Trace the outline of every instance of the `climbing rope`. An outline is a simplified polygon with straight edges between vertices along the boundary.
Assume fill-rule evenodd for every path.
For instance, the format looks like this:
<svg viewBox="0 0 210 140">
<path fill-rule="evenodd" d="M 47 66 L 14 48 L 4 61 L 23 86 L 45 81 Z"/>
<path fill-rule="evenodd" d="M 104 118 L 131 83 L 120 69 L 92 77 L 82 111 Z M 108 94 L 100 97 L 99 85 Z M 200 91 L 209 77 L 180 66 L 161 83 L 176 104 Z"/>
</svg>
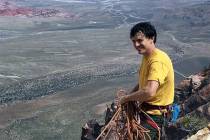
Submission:
<svg viewBox="0 0 210 140">
<path fill-rule="evenodd" d="M 141 120 L 139 114 L 139 106 L 136 105 L 136 102 L 129 102 L 124 105 L 119 105 L 115 113 L 109 122 L 104 128 L 103 130 L 97 138 L 96 140 L 99 140 L 106 139 L 111 132 L 115 132 L 119 140 L 135 140 L 139 139 L 144 140 L 151 140 L 151 138 L 149 135 L 150 130 L 149 130 L 145 128 L 141 125 Z M 160 140 L 160 129 L 153 119 L 145 112 L 142 109 L 141 112 L 147 116 L 156 126 L 158 128 L 158 132 L 159 136 L 158 135 L 158 140 Z"/>
</svg>

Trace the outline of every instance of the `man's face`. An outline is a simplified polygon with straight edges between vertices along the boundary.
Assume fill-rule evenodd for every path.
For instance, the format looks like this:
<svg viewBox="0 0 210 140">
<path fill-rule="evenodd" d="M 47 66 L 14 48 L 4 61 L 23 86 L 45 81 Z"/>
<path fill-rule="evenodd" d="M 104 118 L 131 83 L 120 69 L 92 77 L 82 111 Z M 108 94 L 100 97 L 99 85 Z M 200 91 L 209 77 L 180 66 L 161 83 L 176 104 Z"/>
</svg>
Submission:
<svg viewBox="0 0 210 140">
<path fill-rule="evenodd" d="M 132 38 L 131 39 L 133 43 L 133 45 L 138 52 L 138 53 L 143 55 L 146 54 L 148 53 L 146 52 L 148 52 L 150 48 L 152 43 L 153 43 L 153 39 L 146 38 L 144 34 L 140 31 L 141 32 L 139 32 Z"/>
</svg>

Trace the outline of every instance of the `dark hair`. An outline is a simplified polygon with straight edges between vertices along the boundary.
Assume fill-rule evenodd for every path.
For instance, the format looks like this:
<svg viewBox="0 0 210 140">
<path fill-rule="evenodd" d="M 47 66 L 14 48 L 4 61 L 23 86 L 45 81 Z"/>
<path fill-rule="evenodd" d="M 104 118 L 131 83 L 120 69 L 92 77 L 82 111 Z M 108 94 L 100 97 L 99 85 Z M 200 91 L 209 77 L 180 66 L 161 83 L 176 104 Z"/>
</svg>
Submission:
<svg viewBox="0 0 210 140">
<path fill-rule="evenodd" d="M 154 36 L 154 43 L 156 43 L 157 34 L 156 31 L 155 27 L 153 25 L 152 26 L 150 22 L 141 22 L 137 24 L 132 27 L 130 33 L 130 38 L 134 37 L 140 30 L 143 34 L 144 34 L 146 38 L 152 39 Z"/>
</svg>

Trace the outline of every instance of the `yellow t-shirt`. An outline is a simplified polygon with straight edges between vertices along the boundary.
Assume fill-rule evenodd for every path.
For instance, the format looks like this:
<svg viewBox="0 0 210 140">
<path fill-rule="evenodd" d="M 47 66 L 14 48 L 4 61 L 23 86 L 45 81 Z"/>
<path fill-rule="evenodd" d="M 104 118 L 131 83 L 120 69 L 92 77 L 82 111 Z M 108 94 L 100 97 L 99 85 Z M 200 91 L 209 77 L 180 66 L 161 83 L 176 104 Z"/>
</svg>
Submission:
<svg viewBox="0 0 210 140">
<path fill-rule="evenodd" d="M 174 97 L 174 72 L 172 63 L 168 55 L 164 52 L 157 48 L 155 48 L 154 52 L 149 56 L 144 56 L 141 63 L 139 73 L 139 89 L 140 89 L 144 88 L 147 84 L 147 81 L 150 80 L 154 80 L 159 82 L 159 86 L 155 95 L 145 102 L 152 105 L 165 106 L 173 103 Z M 162 113 L 158 110 L 150 110 L 146 112 L 154 115 L 159 115 Z"/>
</svg>

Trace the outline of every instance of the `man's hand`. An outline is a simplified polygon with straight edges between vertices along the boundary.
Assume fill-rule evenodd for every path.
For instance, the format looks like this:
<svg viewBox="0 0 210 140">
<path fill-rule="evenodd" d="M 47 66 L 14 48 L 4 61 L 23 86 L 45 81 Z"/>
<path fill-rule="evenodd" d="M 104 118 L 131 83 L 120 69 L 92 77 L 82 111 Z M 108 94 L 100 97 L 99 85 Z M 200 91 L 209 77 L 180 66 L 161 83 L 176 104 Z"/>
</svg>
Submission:
<svg viewBox="0 0 210 140">
<path fill-rule="evenodd" d="M 115 103 L 118 104 L 120 103 L 121 98 L 125 96 L 127 93 L 127 91 L 121 88 L 119 89 L 118 89 L 116 94 L 116 98 L 115 101 L 116 99 Z"/>
<path fill-rule="evenodd" d="M 119 89 L 117 92 L 116 96 L 118 97 L 116 98 L 119 98 L 126 95 L 127 93 L 127 91 L 123 89 Z"/>
<path fill-rule="evenodd" d="M 127 101 L 127 95 L 123 96 L 122 96 L 119 101 L 120 105 L 122 105 L 126 103 Z"/>
</svg>

